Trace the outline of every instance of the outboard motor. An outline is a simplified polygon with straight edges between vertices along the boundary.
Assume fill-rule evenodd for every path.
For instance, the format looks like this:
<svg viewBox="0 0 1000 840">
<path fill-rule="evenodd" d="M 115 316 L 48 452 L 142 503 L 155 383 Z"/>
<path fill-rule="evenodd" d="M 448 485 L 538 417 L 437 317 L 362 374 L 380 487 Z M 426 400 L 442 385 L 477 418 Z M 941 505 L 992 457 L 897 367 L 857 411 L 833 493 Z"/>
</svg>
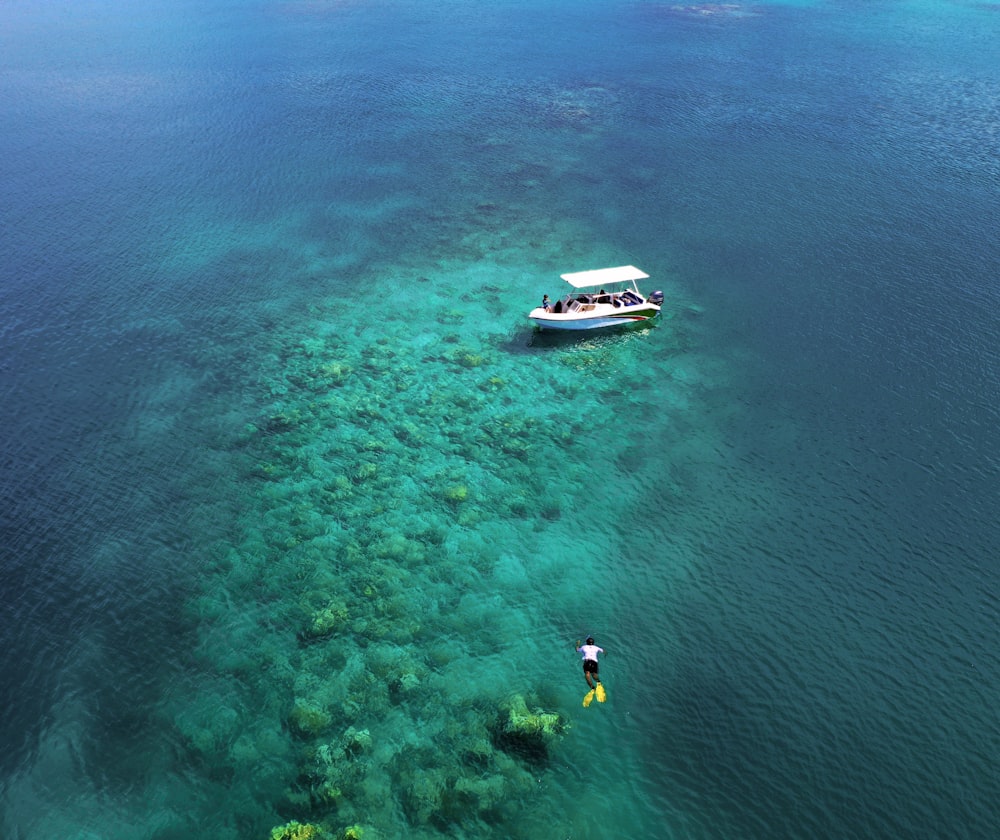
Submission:
<svg viewBox="0 0 1000 840">
<path fill-rule="evenodd" d="M 658 290 L 651 293 L 648 299 L 649 302 L 657 306 L 662 306 L 664 299 L 664 295 L 662 291 Z"/>
</svg>

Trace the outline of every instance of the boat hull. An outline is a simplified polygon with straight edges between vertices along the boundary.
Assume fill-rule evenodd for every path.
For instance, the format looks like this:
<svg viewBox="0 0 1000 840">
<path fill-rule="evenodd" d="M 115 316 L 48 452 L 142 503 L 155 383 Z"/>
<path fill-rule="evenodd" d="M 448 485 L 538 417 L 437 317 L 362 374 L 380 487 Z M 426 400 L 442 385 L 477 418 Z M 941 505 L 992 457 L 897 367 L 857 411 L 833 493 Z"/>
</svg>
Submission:
<svg viewBox="0 0 1000 840">
<path fill-rule="evenodd" d="M 587 316 L 581 316 L 573 313 L 563 314 L 550 313 L 540 308 L 532 311 L 528 316 L 539 328 L 547 330 L 556 330 L 575 331 L 612 328 L 650 322 L 659 315 L 660 310 L 652 306 L 638 306 L 633 309 L 613 314 L 598 314 Z"/>
</svg>

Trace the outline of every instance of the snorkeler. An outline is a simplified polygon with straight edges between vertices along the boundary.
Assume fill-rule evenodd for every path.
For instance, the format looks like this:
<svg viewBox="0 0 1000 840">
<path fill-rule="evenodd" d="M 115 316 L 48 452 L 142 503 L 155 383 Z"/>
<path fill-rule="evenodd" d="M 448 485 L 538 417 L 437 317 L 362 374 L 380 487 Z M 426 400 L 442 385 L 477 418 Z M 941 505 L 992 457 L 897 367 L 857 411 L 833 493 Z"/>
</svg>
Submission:
<svg viewBox="0 0 1000 840">
<path fill-rule="evenodd" d="M 606 654 L 605 650 L 594 643 L 593 637 L 588 636 L 583 646 L 578 639 L 576 645 L 576 651 L 582 655 L 584 676 L 591 691 L 586 695 L 583 701 L 583 706 L 589 706 L 595 695 L 599 702 L 605 702 L 606 694 L 599 676 L 598 654 Z"/>
</svg>

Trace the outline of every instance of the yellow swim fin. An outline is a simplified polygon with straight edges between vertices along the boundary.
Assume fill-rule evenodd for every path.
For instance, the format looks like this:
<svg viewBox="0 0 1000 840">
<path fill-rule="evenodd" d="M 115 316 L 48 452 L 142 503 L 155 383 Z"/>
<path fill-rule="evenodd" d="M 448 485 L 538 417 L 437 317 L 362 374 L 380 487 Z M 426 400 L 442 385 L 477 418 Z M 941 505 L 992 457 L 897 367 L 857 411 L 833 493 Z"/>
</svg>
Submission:
<svg viewBox="0 0 1000 840">
<path fill-rule="evenodd" d="M 595 690 L 598 702 L 603 703 L 606 701 L 606 693 L 602 683 L 598 683 Z"/>
<path fill-rule="evenodd" d="M 585 707 L 589 707 L 594 698 L 596 689 L 592 690 L 586 694 L 581 704 Z"/>
</svg>

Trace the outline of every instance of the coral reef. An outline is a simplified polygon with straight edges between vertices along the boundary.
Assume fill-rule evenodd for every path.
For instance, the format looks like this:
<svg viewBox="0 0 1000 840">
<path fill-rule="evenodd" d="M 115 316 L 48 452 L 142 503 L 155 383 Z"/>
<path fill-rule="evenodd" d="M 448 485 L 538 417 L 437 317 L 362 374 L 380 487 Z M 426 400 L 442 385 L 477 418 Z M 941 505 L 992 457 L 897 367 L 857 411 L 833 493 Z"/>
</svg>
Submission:
<svg viewBox="0 0 1000 840">
<path fill-rule="evenodd" d="M 548 712 L 538 708 L 530 711 L 523 696 L 517 694 L 501 705 L 494 731 L 494 739 L 498 746 L 509 752 L 520 755 L 533 761 L 543 761 L 547 758 L 549 748 L 569 727 L 568 721 L 556 712 Z"/>
<path fill-rule="evenodd" d="M 335 602 L 328 605 L 321 609 L 314 612 L 310 618 L 304 631 L 304 635 L 312 639 L 323 638 L 342 628 L 347 624 L 348 616 L 347 607 L 341 602 Z"/>
<path fill-rule="evenodd" d="M 308 823 L 304 824 L 293 820 L 285 825 L 276 827 L 271 832 L 271 840 L 325 840 L 330 840 L 329 835 L 322 831 L 319 826 Z"/>
<path fill-rule="evenodd" d="M 587 519 L 592 474 L 620 470 L 626 442 L 584 448 L 579 441 L 586 430 L 613 425 L 621 396 L 653 387 L 637 360 L 636 337 L 621 339 L 599 355 L 572 345 L 551 347 L 543 354 L 512 353 L 502 326 L 470 332 L 470 316 L 450 307 L 454 289 L 435 278 L 413 300 L 432 332 L 414 336 L 394 325 L 360 325 L 344 337 L 334 318 L 338 309 L 316 305 L 313 319 L 273 338 L 272 352 L 261 362 L 259 398 L 233 438 L 250 494 L 237 537 L 219 551 L 190 610 L 198 616 L 205 665 L 222 683 L 204 709 L 176 721 L 182 744 L 220 780 L 264 780 L 274 802 L 267 824 L 298 817 L 272 831 L 272 840 L 325 840 L 430 835 L 448 825 L 460 836 L 476 836 L 483 825 L 513 825 L 535 796 L 552 754 L 571 743 L 547 665 L 513 665 L 503 635 L 522 639 L 539 624 L 525 604 L 544 590 L 547 605 L 559 598 L 568 556 L 591 549 L 594 533 L 575 533 Z M 476 253 L 491 245 L 489 232 L 480 232 L 462 246 Z M 504 699 L 502 686 L 516 677 L 524 692 Z M 670 379 L 681 390 L 699 387 L 696 377 Z M 545 551 L 545 539 L 560 528 L 558 551 Z"/>
<path fill-rule="evenodd" d="M 289 723 L 292 729 L 301 736 L 310 737 L 315 737 L 323 733 L 330 725 L 332 721 L 331 715 L 327 711 L 307 702 L 300 700 L 296 700 L 289 716 Z"/>
</svg>

